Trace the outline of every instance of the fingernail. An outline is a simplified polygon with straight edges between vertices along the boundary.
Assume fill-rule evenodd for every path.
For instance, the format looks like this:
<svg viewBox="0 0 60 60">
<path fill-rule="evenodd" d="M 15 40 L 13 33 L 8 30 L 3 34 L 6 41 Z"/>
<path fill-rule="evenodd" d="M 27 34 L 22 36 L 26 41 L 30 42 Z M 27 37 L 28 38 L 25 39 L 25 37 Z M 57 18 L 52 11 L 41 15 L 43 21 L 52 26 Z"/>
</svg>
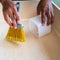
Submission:
<svg viewBox="0 0 60 60">
<path fill-rule="evenodd" d="M 17 27 L 14 27 L 14 29 L 17 29 Z"/>
</svg>

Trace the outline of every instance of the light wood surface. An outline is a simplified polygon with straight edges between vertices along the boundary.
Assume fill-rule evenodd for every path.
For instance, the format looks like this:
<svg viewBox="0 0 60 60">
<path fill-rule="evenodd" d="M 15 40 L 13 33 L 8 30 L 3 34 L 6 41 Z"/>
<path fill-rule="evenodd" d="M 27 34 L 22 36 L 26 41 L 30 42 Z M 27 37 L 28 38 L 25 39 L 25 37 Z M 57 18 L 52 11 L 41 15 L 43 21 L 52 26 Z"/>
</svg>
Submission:
<svg viewBox="0 0 60 60">
<path fill-rule="evenodd" d="M 29 32 L 28 25 L 28 21 L 24 21 L 22 22 L 25 26 L 25 29 L 26 41 L 22 43 L 20 42 L 21 43 L 16 43 L 5 40 L 5 38 L 8 28 L 8 24 L 7 26 L 6 22 L 0 22 L 1 23 L 0 26 L 0 60 L 57 60 L 58 59 L 59 60 L 60 58 L 60 41 L 58 37 L 55 33 L 54 31 L 53 31 L 47 35 L 43 37 L 39 38 L 38 38 L 33 35 L 31 35 L 33 34 Z"/>
</svg>

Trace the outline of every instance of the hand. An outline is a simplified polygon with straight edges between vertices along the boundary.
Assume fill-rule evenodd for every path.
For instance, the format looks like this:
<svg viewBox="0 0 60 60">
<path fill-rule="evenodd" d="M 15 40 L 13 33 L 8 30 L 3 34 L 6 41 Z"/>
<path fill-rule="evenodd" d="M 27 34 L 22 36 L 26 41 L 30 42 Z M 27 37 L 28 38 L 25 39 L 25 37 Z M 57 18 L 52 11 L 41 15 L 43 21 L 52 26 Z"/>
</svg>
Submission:
<svg viewBox="0 0 60 60">
<path fill-rule="evenodd" d="M 19 17 L 19 16 L 17 12 L 17 8 L 16 7 L 11 0 L 10 1 L 8 0 L 6 1 L 5 1 L 2 3 L 3 7 L 3 13 L 5 20 L 10 26 L 11 27 L 15 28 L 16 30 L 17 26 L 16 22 L 21 19 Z"/>
<path fill-rule="evenodd" d="M 41 17 L 42 21 L 41 21 L 44 26 L 45 22 L 45 17 L 47 17 L 47 25 L 52 24 L 54 19 L 53 7 L 52 6 L 51 0 L 43 0 L 45 1 L 41 0 L 38 5 L 37 8 L 37 15 L 41 14 Z"/>
</svg>

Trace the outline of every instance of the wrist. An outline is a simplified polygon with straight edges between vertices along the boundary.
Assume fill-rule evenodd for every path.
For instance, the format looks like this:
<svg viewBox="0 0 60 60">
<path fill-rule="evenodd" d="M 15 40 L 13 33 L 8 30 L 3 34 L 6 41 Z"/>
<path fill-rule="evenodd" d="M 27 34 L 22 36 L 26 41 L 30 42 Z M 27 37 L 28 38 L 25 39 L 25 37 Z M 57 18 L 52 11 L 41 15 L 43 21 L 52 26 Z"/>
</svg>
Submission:
<svg viewBox="0 0 60 60">
<path fill-rule="evenodd" d="M 53 0 L 41 0 L 41 2 L 51 2 Z"/>
<path fill-rule="evenodd" d="M 40 3 L 43 7 L 47 4 L 50 4 L 52 0 L 41 0 Z"/>
<path fill-rule="evenodd" d="M 0 0 L 0 1 L 3 6 L 5 2 L 6 3 L 13 1 L 11 0 Z"/>
<path fill-rule="evenodd" d="M 9 7 L 13 7 L 15 4 L 11 1 L 13 0 L 5 0 L 2 2 L 1 3 L 3 7 L 3 11 L 8 9 Z"/>
<path fill-rule="evenodd" d="M 5 0 L 0 0 L 1 5 Z"/>
</svg>

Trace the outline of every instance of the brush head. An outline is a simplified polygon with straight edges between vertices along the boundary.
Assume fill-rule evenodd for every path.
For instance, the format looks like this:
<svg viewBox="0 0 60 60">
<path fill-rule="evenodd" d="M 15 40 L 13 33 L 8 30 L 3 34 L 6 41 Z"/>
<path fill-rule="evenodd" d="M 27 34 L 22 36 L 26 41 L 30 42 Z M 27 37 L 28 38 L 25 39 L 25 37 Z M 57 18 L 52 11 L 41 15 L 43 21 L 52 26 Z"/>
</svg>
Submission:
<svg viewBox="0 0 60 60">
<path fill-rule="evenodd" d="M 10 27 L 7 34 L 6 39 L 11 41 L 24 42 L 25 40 L 24 27 L 24 25 L 23 24 L 19 24 L 17 23 L 18 28 L 16 29 Z"/>
</svg>

